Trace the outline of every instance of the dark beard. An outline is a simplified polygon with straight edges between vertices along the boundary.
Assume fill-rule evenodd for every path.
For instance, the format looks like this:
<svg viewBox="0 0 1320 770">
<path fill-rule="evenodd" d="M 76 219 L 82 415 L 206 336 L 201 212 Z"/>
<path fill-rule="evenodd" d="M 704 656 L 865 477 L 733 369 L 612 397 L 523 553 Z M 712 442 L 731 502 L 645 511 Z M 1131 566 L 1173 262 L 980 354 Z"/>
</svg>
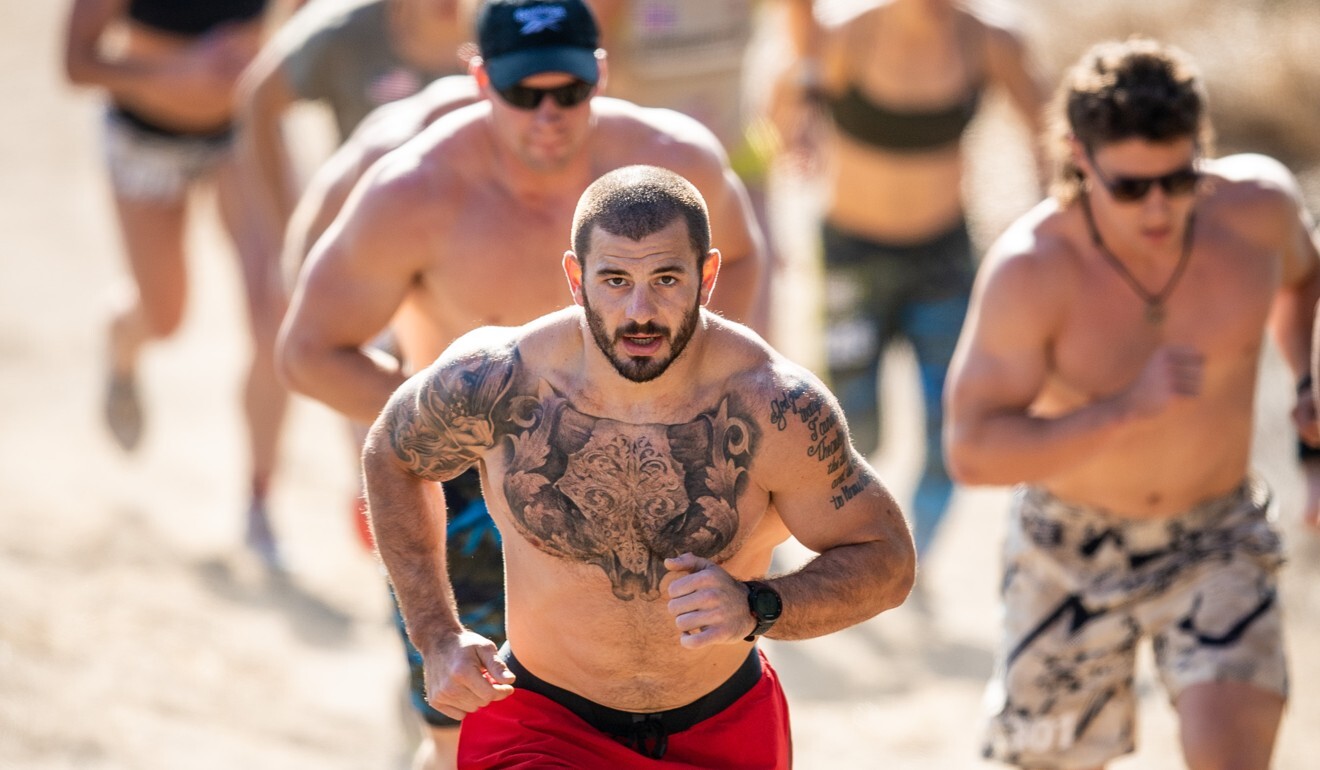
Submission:
<svg viewBox="0 0 1320 770">
<path fill-rule="evenodd" d="M 685 315 L 676 335 L 671 335 L 669 328 L 649 323 L 645 324 L 629 323 L 620 327 L 612 337 L 606 329 L 600 316 L 593 311 L 584 294 L 583 303 L 585 316 L 594 341 L 619 374 L 630 381 L 640 383 L 651 381 L 662 375 L 683 351 L 695 332 L 700 316 L 700 301 L 695 302 L 690 312 Z M 671 353 L 667 358 L 621 356 L 616 353 L 616 347 L 624 335 L 660 334 L 670 343 Z"/>
</svg>

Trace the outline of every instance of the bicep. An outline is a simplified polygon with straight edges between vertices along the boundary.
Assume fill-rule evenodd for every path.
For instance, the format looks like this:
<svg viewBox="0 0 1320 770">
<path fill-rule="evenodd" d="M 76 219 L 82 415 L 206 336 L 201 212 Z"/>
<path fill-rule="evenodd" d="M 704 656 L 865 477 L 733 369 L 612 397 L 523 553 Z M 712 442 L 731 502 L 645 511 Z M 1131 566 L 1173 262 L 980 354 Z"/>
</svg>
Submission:
<svg viewBox="0 0 1320 770">
<path fill-rule="evenodd" d="M 852 446 L 845 418 L 835 398 L 818 382 L 806 380 L 785 388 L 770 400 L 770 421 L 765 430 L 767 449 L 760 475 L 769 490 L 771 504 L 776 508 L 791 534 L 806 547 L 818 553 L 833 547 L 891 538 L 903 519 L 892 497 L 868 463 Z"/>
<path fill-rule="evenodd" d="M 327 345 L 360 346 L 384 329 L 403 300 L 418 270 L 416 256 L 422 240 L 388 214 L 389 205 L 364 201 L 365 196 L 359 191 L 313 246 L 299 280 L 294 299 L 294 328 L 301 328 Z M 396 210 L 408 210 L 406 205 L 397 205 Z"/>
<path fill-rule="evenodd" d="M 428 368 L 410 377 L 392 396 L 372 430 L 376 442 L 389 447 L 394 463 L 411 475 L 431 481 L 448 481 L 475 465 L 497 443 L 499 432 L 496 413 L 507 391 L 512 375 L 512 363 L 509 357 L 483 349 L 466 355 L 455 355 L 452 348 Z"/>
<path fill-rule="evenodd" d="M 946 389 L 947 421 L 956 429 L 974 425 L 983 417 L 1004 409 L 1025 411 L 1040 393 L 1048 373 L 1048 326 L 1039 295 L 1033 299 L 1030 286 L 992 267 L 990 276 L 976 291 L 950 367 Z"/>
</svg>

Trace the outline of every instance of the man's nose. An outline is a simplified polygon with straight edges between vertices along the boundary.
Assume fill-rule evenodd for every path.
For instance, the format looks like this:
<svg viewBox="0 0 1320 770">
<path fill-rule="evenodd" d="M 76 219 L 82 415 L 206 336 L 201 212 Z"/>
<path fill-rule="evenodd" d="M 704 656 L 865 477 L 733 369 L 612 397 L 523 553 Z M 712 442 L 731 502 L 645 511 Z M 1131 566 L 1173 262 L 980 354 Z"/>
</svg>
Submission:
<svg viewBox="0 0 1320 770">
<path fill-rule="evenodd" d="M 648 287 L 641 285 L 635 287 L 629 296 L 627 311 L 629 320 L 639 323 L 647 323 L 654 319 L 656 312 L 656 303 Z"/>
<path fill-rule="evenodd" d="M 1151 185 L 1146 195 L 1142 200 L 1142 206 L 1146 215 L 1153 217 L 1167 217 L 1171 210 L 1171 199 L 1161 184 L 1156 183 Z"/>
<path fill-rule="evenodd" d="M 536 119 L 540 122 L 555 122 L 561 119 L 565 109 L 559 105 L 551 94 L 545 93 L 541 98 L 535 110 Z"/>
</svg>

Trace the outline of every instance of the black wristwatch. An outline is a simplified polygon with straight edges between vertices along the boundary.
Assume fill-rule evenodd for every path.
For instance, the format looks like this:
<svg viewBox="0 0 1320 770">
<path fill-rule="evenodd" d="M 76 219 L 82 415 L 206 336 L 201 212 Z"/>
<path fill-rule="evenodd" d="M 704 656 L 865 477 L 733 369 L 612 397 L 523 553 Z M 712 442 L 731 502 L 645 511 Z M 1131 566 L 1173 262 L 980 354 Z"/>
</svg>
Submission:
<svg viewBox="0 0 1320 770">
<path fill-rule="evenodd" d="M 756 621 L 756 627 L 743 641 L 754 641 L 769 630 L 782 613 L 782 601 L 780 595 L 766 583 L 759 581 L 742 581 L 748 590 L 748 603 L 751 614 Z"/>
</svg>

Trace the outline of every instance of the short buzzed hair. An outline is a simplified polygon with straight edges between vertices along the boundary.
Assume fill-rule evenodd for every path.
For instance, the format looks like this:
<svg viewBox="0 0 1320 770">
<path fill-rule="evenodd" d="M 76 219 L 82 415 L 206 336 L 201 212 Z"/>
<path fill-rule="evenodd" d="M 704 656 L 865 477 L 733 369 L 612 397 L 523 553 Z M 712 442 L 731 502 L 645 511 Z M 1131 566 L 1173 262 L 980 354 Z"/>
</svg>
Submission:
<svg viewBox="0 0 1320 770">
<path fill-rule="evenodd" d="M 581 196 L 574 215 L 572 227 L 572 246 L 580 264 L 584 264 L 590 245 L 592 231 L 597 227 L 613 235 L 637 241 L 666 227 L 681 217 L 687 222 L 689 240 L 696 253 L 698 267 L 703 265 L 709 251 L 711 239 L 708 212 L 702 196 L 690 182 L 674 172 L 654 166 L 632 165 L 611 171 L 593 182 Z"/>
</svg>

